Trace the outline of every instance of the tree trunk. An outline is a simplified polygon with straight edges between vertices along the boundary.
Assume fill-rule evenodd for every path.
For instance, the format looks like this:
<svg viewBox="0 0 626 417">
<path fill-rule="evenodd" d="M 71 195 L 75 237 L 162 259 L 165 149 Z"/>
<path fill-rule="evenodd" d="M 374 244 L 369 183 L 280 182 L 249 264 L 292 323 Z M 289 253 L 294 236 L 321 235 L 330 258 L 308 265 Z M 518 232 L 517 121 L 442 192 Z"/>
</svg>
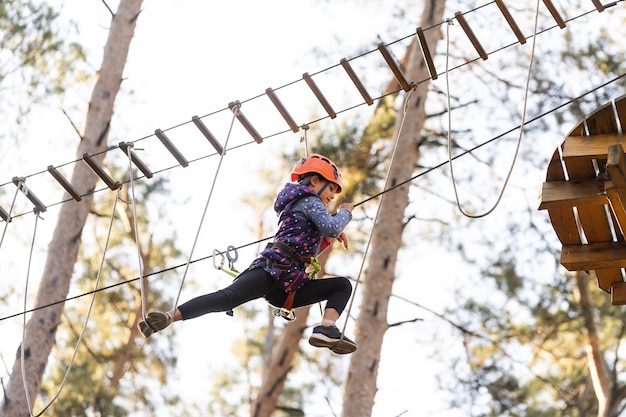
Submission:
<svg viewBox="0 0 626 417">
<path fill-rule="evenodd" d="M 598 417 L 619 417 L 621 408 L 620 405 L 626 393 L 623 388 L 618 390 L 615 382 L 612 381 L 612 377 L 604 357 L 595 321 L 593 316 L 594 308 L 588 286 L 589 277 L 584 271 L 578 271 L 575 273 L 576 279 L 576 293 L 579 303 L 581 312 L 584 322 L 584 333 L 586 344 L 587 360 L 590 376 L 598 403 Z"/>
<path fill-rule="evenodd" d="M 113 112 L 114 101 L 119 90 L 131 40 L 133 35 L 142 0 L 121 0 L 117 12 L 112 20 L 108 38 L 104 49 L 102 65 L 89 105 L 84 134 L 77 151 L 78 158 L 82 158 L 83 154 L 99 154 L 93 158 L 98 164 L 103 162 L 109 128 Z M 35 308 L 42 307 L 66 298 L 68 293 L 71 279 L 81 240 L 82 231 L 93 202 L 93 197 L 91 193 L 99 179 L 86 164 L 76 163 L 70 183 L 84 196 L 81 202 L 68 202 L 61 206 L 56 226 L 49 246 L 45 265 L 36 299 Z M 55 343 L 55 335 L 63 313 L 64 303 L 60 303 L 34 311 L 26 326 L 23 344 L 25 384 L 22 377 L 21 360 L 21 351 L 18 350 L 0 410 L 0 417 L 21 417 L 29 415 L 29 408 L 24 387 L 26 382 L 31 405 L 39 392 L 49 355 Z"/>
<path fill-rule="evenodd" d="M 409 185 L 405 184 L 384 195 L 381 199 L 378 220 L 373 229 L 369 263 L 366 275 L 371 278 L 363 280 L 362 298 L 363 302 L 356 322 L 355 337 L 359 347 L 352 355 L 344 393 L 342 417 L 362 417 L 371 415 L 377 390 L 376 383 L 383 337 L 388 327 L 387 318 L 388 304 L 394 280 L 397 253 L 401 246 L 404 221 L 404 212 L 408 204 Z M 385 190 L 408 179 L 420 157 L 421 132 L 424 125 L 425 113 L 424 106 L 430 82 L 422 82 L 411 95 L 403 128 L 398 130 L 404 116 L 400 110 L 395 130 L 398 142 L 395 156 L 391 163 Z M 419 81 L 430 78 L 427 69 L 423 61 L 418 42 L 414 38 L 405 73 L 407 80 Z M 425 4 L 421 24 L 424 28 L 434 26 L 443 20 L 445 1 L 428 0 Z M 436 29 L 424 32 L 430 50 L 435 52 L 437 42 L 441 35 Z"/>
<path fill-rule="evenodd" d="M 283 390 L 288 374 L 291 370 L 293 365 L 293 360 L 299 349 L 299 343 L 307 326 L 307 321 L 311 305 L 306 307 L 298 308 L 296 314 L 296 320 L 286 325 L 274 350 L 269 364 L 264 370 L 263 381 L 256 399 L 253 405 L 252 417 L 271 417 L 275 412 L 279 396 Z"/>
<path fill-rule="evenodd" d="M 284 387 L 288 374 L 292 368 L 293 360 L 299 350 L 299 343 L 305 331 L 311 306 L 296 309 L 296 320 L 286 325 L 281 335 L 277 345 L 274 347 L 270 361 L 265 368 L 261 387 L 259 389 L 259 393 L 253 405 L 251 416 L 258 417 L 271 417 L 276 410 L 277 402 L 278 398 Z M 325 272 L 325 264 L 332 250 L 332 246 L 319 256 L 319 263 L 321 268 L 318 273 L 321 277 Z"/>
</svg>

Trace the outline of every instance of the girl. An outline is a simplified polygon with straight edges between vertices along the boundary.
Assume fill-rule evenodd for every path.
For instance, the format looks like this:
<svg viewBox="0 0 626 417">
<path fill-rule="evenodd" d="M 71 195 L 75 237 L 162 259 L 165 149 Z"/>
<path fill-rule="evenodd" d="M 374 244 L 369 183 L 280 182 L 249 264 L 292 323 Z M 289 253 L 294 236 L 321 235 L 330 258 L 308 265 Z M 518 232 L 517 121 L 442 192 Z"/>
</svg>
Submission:
<svg viewBox="0 0 626 417">
<path fill-rule="evenodd" d="M 191 299 L 171 312 L 153 311 L 148 313 L 145 320 L 139 323 L 139 330 L 146 337 L 165 328 L 173 322 L 195 318 L 208 313 L 228 311 L 246 302 L 263 297 L 270 304 L 288 310 L 326 300 L 326 303 L 321 324 L 315 327 L 309 339 L 310 344 L 317 347 L 325 347 L 338 354 L 353 353 L 357 347 L 355 343 L 341 333 L 335 324 L 347 304 L 352 292 L 352 285 L 345 276 L 311 280 L 306 270 L 312 258 L 318 255 L 331 244 L 331 238 L 337 238 L 347 250 L 349 243 L 343 230 L 352 218 L 353 203 L 343 203 L 335 215 L 329 213 L 326 206 L 342 188 L 342 178 L 335 164 L 329 159 L 319 154 L 310 154 L 298 161 L 291 173 L 291 183 L 287 183 L 276 197 L 274 208 L 279 217 L 279 227 L 272 242 L 261 252 L 259 257 L 226 288 Z"/>
</svg>

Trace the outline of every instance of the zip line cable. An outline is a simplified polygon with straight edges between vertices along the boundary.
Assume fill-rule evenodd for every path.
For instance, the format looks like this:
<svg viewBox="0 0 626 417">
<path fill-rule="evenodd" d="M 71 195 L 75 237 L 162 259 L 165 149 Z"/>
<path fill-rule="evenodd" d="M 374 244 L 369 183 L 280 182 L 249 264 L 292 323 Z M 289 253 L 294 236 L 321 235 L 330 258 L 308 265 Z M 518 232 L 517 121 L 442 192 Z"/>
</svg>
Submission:
<svg viewBox="0 0 626 417">
<path fill-rule="evenodd" d="M 476 219 L 484 217 L 492 213 L 500 203 L 508 184 L 518 157 L 524 131 L 524 127 L 527 111 L 527 106 L 530 82 L 535 55 L 539 13 L 539 7 L 542 0 L 537 0 L 534 23 L 533 37 L 530 59 L 525 86 L 522 115 L 517 143 L 511 164 L 502 187 L 496 200 L 492 207 L 482 214 L 474 215 L 467 213 L 462 207 L 459 198 L 452 160 L 452 129 L 451 106 L 449 76 L 448 66 L 449 60 L 449 49 L 450 43 L 449 28 L 453 21 L 450 18 L 446 27 L 446 68 L 445 72 L 446 90 L 448 128 L 447 135 L 448 161 L 455 198 L 456 204 L 460 212 L 465 216 L 469 218 Z"/>
<path fill-rule="evenodd" d="M 625 72 L 612 79 L 560 104 L 555 107 L 532 118 L 525 121 L 524 126 L 531 124 L 564 107 L 577 101 L 586 96 L 618 81 L 626 76 Z M 414 175 L 362 200 L 353 206 L 357 207 L 364 204 L 434 171 L 443 167 L 449 163 L 448 158 L 446 160 L 436 165 L 429 167 L 422 171 Z M 516 126 L 495 136 L 463 152 L 456 155 L 452 158 L 453 161 L 468 155 L 477 150 L 513 132 L 521 126 Z M 35 308 L 23 311 L 6 316 L 0 318 L 0 321 L 12 318 L 38 310 L 69 301 L 97 292 L 96 290 L 70 297 Z M 258 244 L 273 238 L 273 235 L 247 244 L 236 247 L 237 250 Z M 139 277 L 127 280 L 105 287 L 97 291 L 110 289 L 133 282 Z M 183 263 L 175 266 L 151 273 L 145 276 L 148 277 L 174 270 L 184 265 Z M 213 255 L 208 255 L 188 262 L 189 263 L 194 263 L 214 258 Z"/>
<path fill-rule="evenodd" d="M 101 278 L 106 254 L 110 239 L 118 200 L 119 200 L 120 187 L 118 187 L 115 201 L 114 202 L 107 236 L 95 284 L 95 289 L 91 291 L 92 297 L 84 323 L 80 333 L 71 358 L 68 364 L 62 381 L 56 393 L 39 414 L 33 414 L 33 406 L 31 402 L 29 390 L 26 377 L 24 348 L 26 331 L 26 314 L 23 315 L 22 340 L 20 351 L 20 365 L 25 395 L 29 411 L 30 417 L 38 417 L 44 414 L 59 396 L 65 386 L 84 335 L 94 304 L 97 293 L 102 290 L 98 288 Z M 24 309 L 26 312 L 30 272 L 32 261 L 32 256 L 36 235 L 39 213 L 35 211 L 36 218 L 28 262 L 24 295 Z M 38 310 L 52 305 L 48 305 L 32 309 L 30 311 Z"/>
</svg>

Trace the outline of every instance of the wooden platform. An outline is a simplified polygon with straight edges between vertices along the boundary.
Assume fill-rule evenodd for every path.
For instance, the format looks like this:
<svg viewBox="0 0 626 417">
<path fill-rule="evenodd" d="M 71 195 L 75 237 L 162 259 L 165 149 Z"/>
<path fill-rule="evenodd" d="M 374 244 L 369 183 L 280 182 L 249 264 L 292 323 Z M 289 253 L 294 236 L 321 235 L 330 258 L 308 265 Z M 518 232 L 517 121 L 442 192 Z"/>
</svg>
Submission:
<svg viewBox="0 0 626 417">
<path fill-rule="evenodd" d="M 539 210 L 547 210 L 554 229 L 562 245 L 561 264 L 570 271 L 586 271 L 596 276 L 599 288 L 611 294 L 611 300 L 614 305 L 626 305 L 626 284 L 624 280 L 626 264 L 626 161 L 624 154 L 626 140 L 621 129 L 626 127 L 626 96 L 623 96 L 591 113 L 575 127 L 555 151 L 548 166 L 546 178 L 539 195 Z"/>
</svg>

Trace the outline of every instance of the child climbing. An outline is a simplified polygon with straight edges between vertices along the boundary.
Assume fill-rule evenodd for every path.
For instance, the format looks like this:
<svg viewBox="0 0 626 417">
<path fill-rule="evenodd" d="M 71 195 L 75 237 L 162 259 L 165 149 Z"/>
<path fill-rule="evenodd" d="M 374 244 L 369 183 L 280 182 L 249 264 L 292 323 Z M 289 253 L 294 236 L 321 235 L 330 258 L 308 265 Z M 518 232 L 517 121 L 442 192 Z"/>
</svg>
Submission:
<svg viewBox="0 0 626 417">
<path fill-rule="evenodd" d="M 331 244 L 331 238 L 337 238 L 347 250 L 350 244 L 343 230 L 352 218 L 353 203 L 342 203 L 334 216 L 325 207 L 342 189 L 342 180 L 340 172 L 331 160 L 321 154 L 309 154 L 298 161 L 291 173 L 291 179 L 278 194 L 273 206 L 279 218 L 279 227 L 272 242 L 260 254 L 229 286 L 218 291 L 193 298 L 169 312 L 153 311 L 147 314 L 145 321 L 141 321 L 138 326 L 145 338 L 177 321 L 195 318 L 208 313 L 228 311 L 246 302 L 263 297 L 270 305 L 287 310 L 320 302 L 326 301 L 321 324 L 314 327 L 308 342 L 314 346 L 327 348 L 338 354 L 346 354 L 354 352 L 358 346 L 336 327 L 336 322 L 350 299 L 353 287 L 346 277 L 334 277 L 311 280 L 306 270 L 311 261 Z"/>
</svg>

